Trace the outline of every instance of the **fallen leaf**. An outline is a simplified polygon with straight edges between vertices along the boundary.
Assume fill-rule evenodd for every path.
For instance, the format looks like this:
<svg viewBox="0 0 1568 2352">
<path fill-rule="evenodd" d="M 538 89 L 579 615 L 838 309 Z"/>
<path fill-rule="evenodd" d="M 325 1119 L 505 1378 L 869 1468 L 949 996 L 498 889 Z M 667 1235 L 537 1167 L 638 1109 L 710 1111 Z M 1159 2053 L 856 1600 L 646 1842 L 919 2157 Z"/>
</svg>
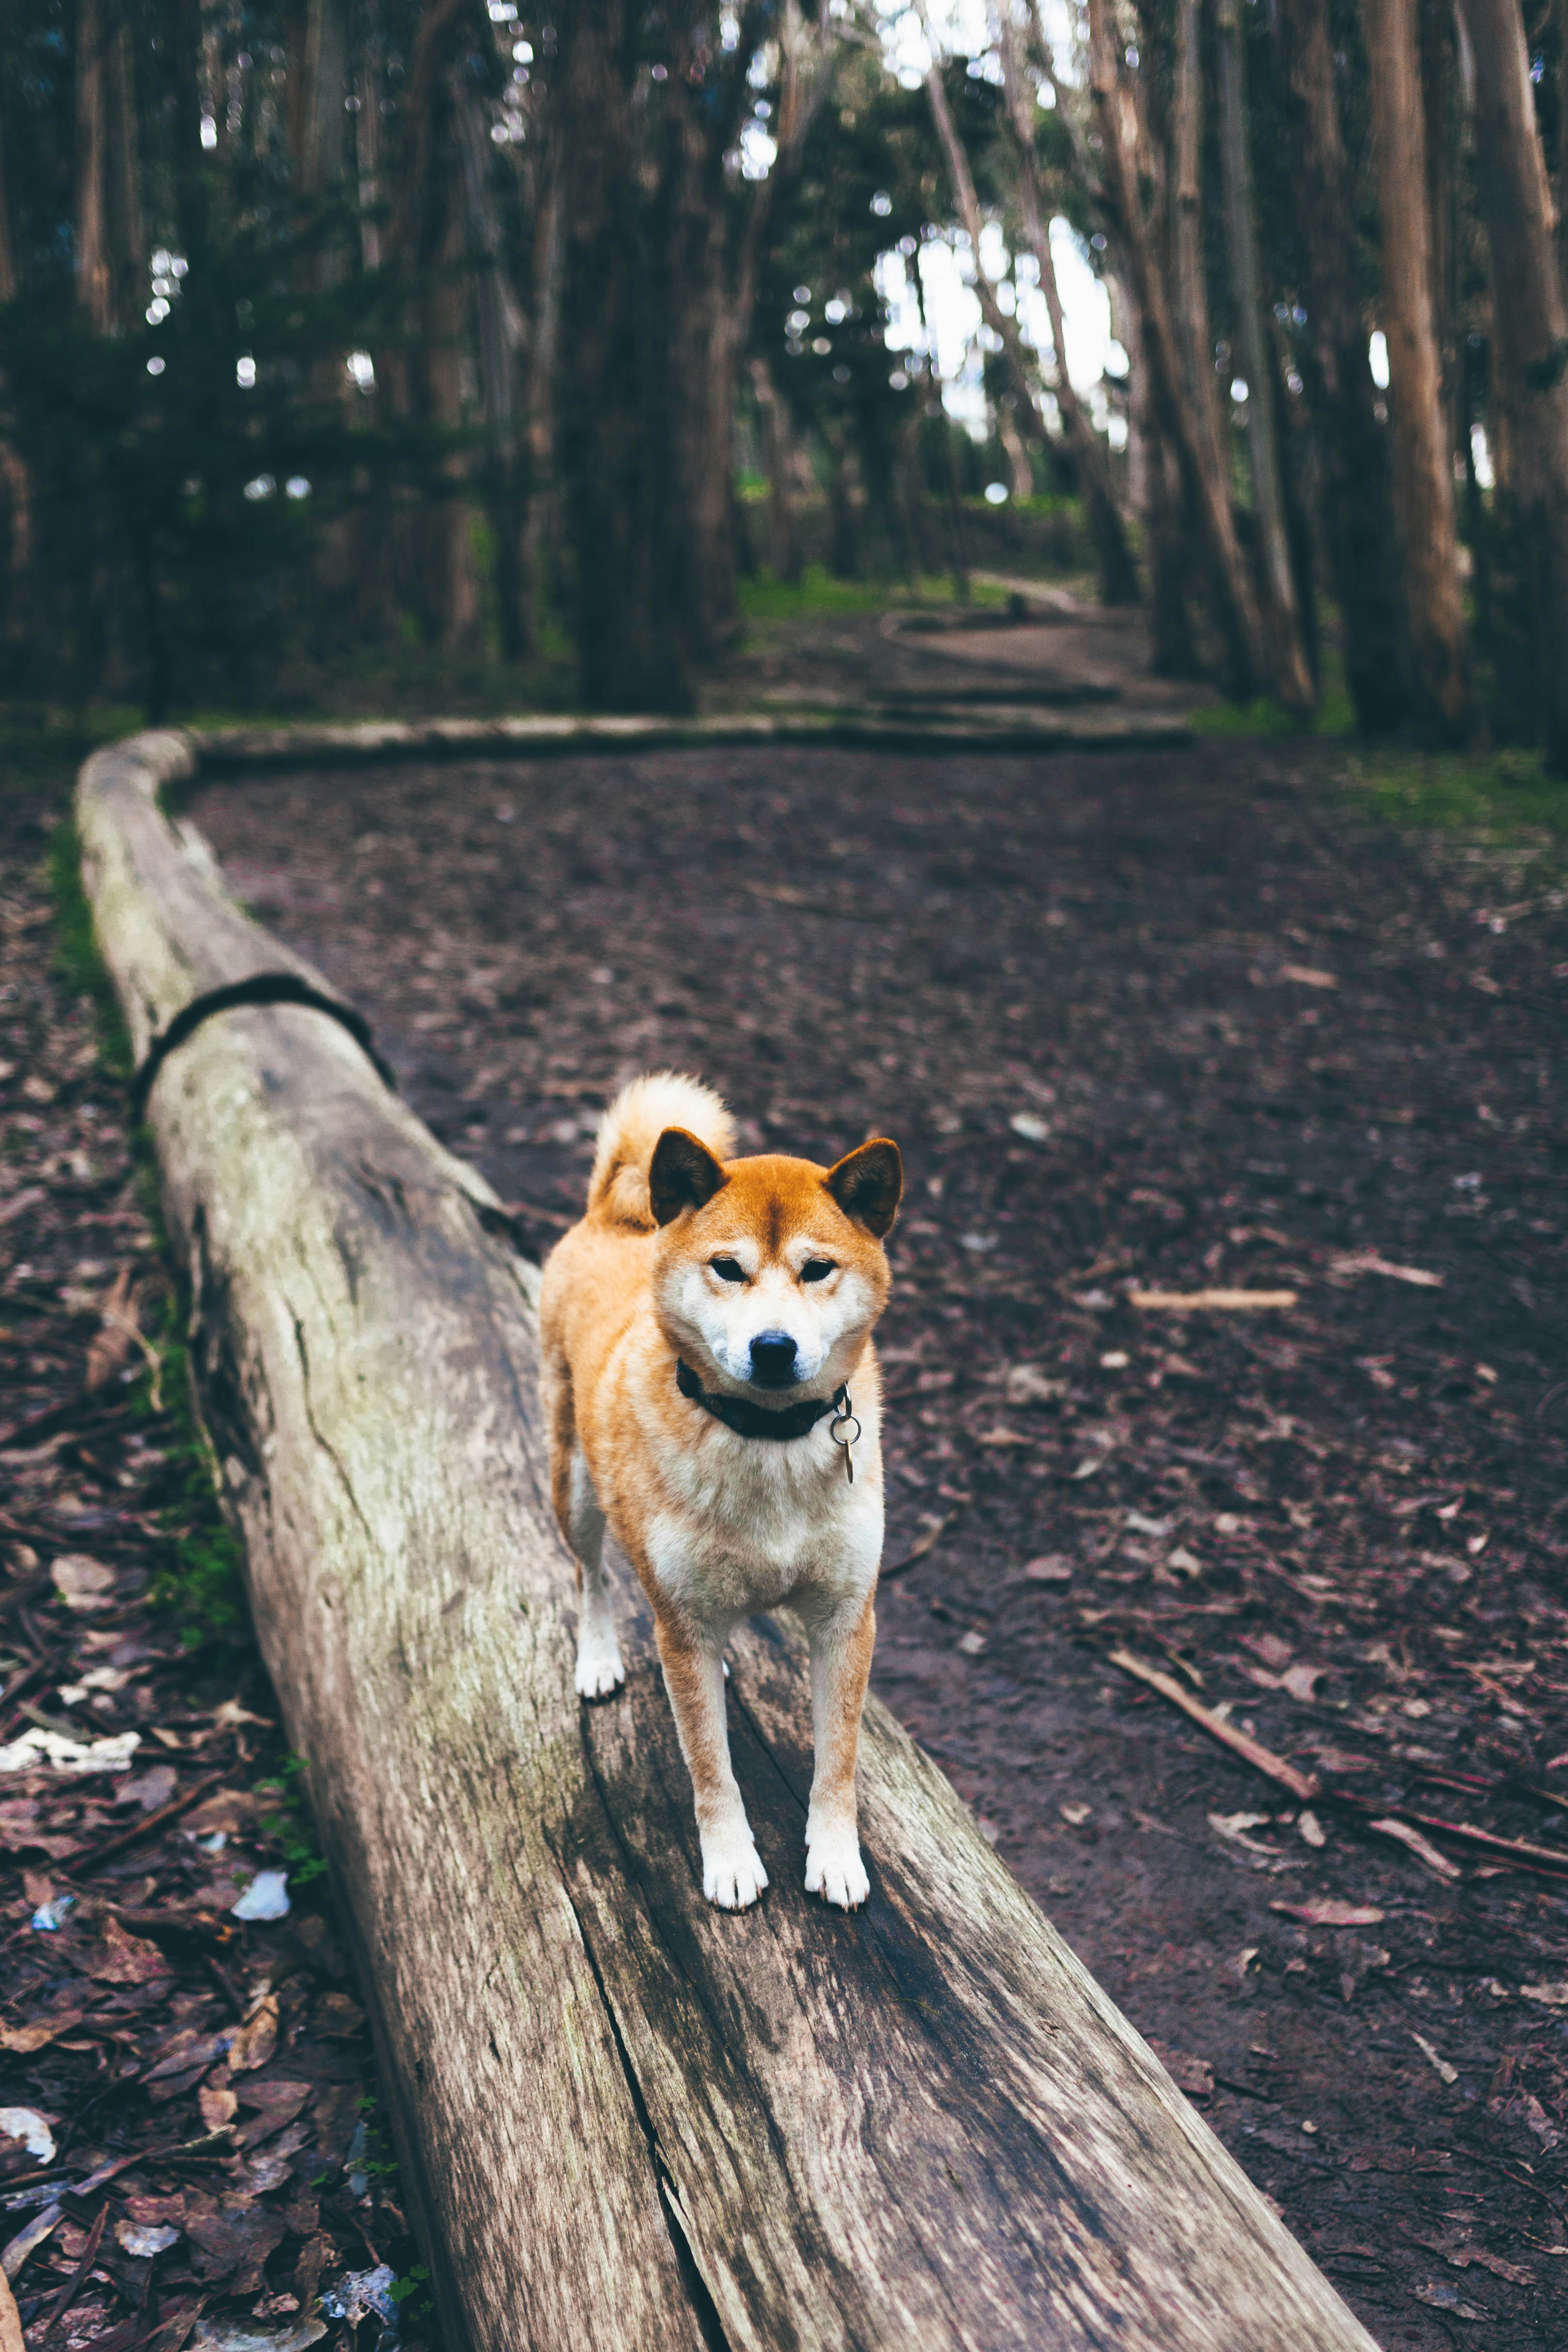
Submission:
<svg viewBox="0 0 1568 2352">
<path fill-rule="evenodd" d="M 321 2307 L 329 2315 L 356 2324 L 366 2315 L 379 2315 L 384 2322 L 393 2320 L 396 2307 L 390 2294 L 395 2278 L 389 2265 L 382 2264 L 368 2272 L 347 2274 L 323 2292 Z"/>
<path fill-rule="evenodd" d="M 1277 1858 L 1277 1849 L 1258 1843 L 1244 1834 L 1246 1829 L 1267 1825 L 1271 1818 L 1268 1814 L 1246 1812 L 1226 1815 L 1210 1812 L 1207 1817 L 1210 1826 L 1225 1838 L 1254 1854 L 1272 1860 Z"/>
<path fill-rule="evenodd" d="M 260 2284 L 264 2263 L 287 2234 L 283 2218 L 265 2210 L 226 2210 L 190 2219 L 185 2231 L 198 2256 L 197 2275 L 209 2282 L 226 2281 L 226 2292 L 237 2295 L 254 2293 Z"/>
<path fill-rule="evenodd" d="M 1029 1581 L 1048 1584 L 1065 1584 L 1070 1581 L 1074 1572 L 1074 1564 L 1058 1553 L 1041 1556 L 1026 1563 L 1021 1573 Z"/>
<path fill-rule="evenodd" d="M 364 2029 L 365 2018 L 363 2010 L 347 1995 L 335 1991 L 328 1991 L 317 2000 L 312 2015 L 313 2031 L 321 2038 L 353 2038 Z"/>
<path fill-rule="evenodd" d="M 1190 2097 L 1203 2099 L 1212 2096 L 1215 2085 L 1212 2065 L 1205 2060 L 1173 2050 L 1158 2038 L 1150 2036 L 1148 2044 L 1178 2087 Z"/>
<path fill-rule="evenodd" d="M 1049 1124 L 1034 1113 L 1019 1112 L 1010 1116 L 1009 1126 L 1014 1132 L 1029 1142 L 1041 1143 L 1047 1139 L 1050 1133 Z"/>
<path fill-rule="evenodd" d="M 1385 1915 L 1383 1909 L 1374 1906 L 1352 1904 L 1332 1899 L 1294 1903 L 1279 1901 L 1270 1902 L 1270 1910 L 1310 1926 L 1339 1927 L 1378 1925 L 1384 1921 Z"/>
<path fill-rule="evenodd" d="M 1386 1260 L 1373 1249 L 1340 1254 L 1331 1262 L 1331 1277 L 1343 1279 L 1362 1274 L 1373 1274 L 1404 1282 L 1414 1286 L 1434 1288 L 1445 1286 L 1445 1276 L 1419 1267 L 1402 1265 Z"/>
<path fill-rule="evenodd" d="M 26 2151 L 45 2165 L 52 2164 L 56 2157 L 56 2145 L 47 2118 L 36 2110 L 22 2106 L 0 2107 L 0 2136 L 21 2141 Z"/>
<path fill-rule="evenodd" d="M 1468 2321 L 1480 2321 L 1487 2315 L 1480 2309 L 1465 2302 L 1457 2288 L 1446 2283 L 1429 2283 L 1414 2286 L 1410 2291 L 1415 2299 L 1431 2307 L 1445 2311 L 1458 2318 Z"/>
<path fill-rule="evenodd" d="M 132 2221 L 122 2220 L 115 2224 L 114 2234 L 117 2242 L 125 2252 L 136 2257 L 147 2258 L 166 2251 L 179 2241 L 181 2231 L 169 2225 L 142 2226 Z"/>
<path fill-rule="evenodd" d="M 156 1765 L 146 1771 L 118 1782 L 113 1792 L 116 1804 L 135 1803 L 143 1813 L 150 1813 L 170 1801 L 177 1786 L 177 1773 L 173 1766 Z"/>
<path fill-rule="evenodd" d="M 120 1985 L 142 1984 L 172 1973 L 171 1963 L 156 1945 L 129 1934 L 111 1915 L 100 1923 L 97 1943 L 79 1962 L 84 1972 L 100 1981 Z"/>
<path fill-rule="evenodd" d="M 279 2002 L 276 1995 L 268 1991 L 258 2000 L 243 2024 L 235 2034 L 228 2052 L 228 2065 L 233 2075 L 250 2072 L 267 2063 L 276 2050 L 279 2021 Z"/>
<path fill-rule="evenodd" d="M 1063 1398 L 1068 1392 L 1068 1383 L 1064 1380 L 1048 1376 L 1037 1364 L 1024 1362 L 1009 1366 L 1005 1373 L 1004 1391 L 1006 1403 L 1015 1406 L 1050 1402 Z"/>
<path fill-rule="evenodd" d="M 1568 1979 L 1520 1986 L 1521 1997 L 1552 2008 L 1568 2008 Z"/>
<path fill-rule="evenodd" d="M 1401 1843 L 1436 1875 L 1449 1881 L 1458 1880 L 1462 1874 L 1460 1868 L 1443 1854 L 1420 1832 L 1409 1825 L 1390 1818 L 1371 1822 L 1369 1827 Z"/>
<path fill-rule="evenodd" d="M 1411 2038 L 1446 2084 L 1452 2086 L 1458 2079 L 1458 2069 L 1442 2058 L 1430 2041 L 1412 2029 Z"/>
<path fill-rule="evenodd" d="M 60 2225 L 64 2219 L 63 2208 L 58 2204 L 50 2204 L 39 2210 L 29 2222 L 6 2243 L 0 2254 L 0 2271 L 7 2281 L 14 2280 L 31 2255 Z"/>
<path fill-rule="evenodd" d="M 1293 1654 L 1292 1645 L 1278 1636 L 1266 1633 L 1244 1634 L 1240 1637 L 1242 1645 L 1277 1673 L 1287 1664 Z"/>
<path fill-rule="evenodd" d="M 205 2084 L 199 2086 L 197 2093 L 199 2109 L 205 2125 L 209 2131 L 216 2131 L 233 2118 L 237 2110 L 237 2098 L 233 2090 L 224 2086 Z"/>
<path fill-rule="evenodd" d="M 141 1742 L 141 1733 L 131 1731 L 84 1742 L 36 1725 L 0 1749 L 0 1773 L 22 1770 L 45 1760 L 58 1772 L 73 1775 L 125 1770 Z"/>
<path fill-rule="evenodd" d="M 116 1577 L 113 1569 L 88 1555 L 78 1553 L 58 1556 L 51 1564 L 50 1576 L 59 1596 L 71 1610 L 90 1612 L 111 1606 Z"/>
<path fill-rule="evenodd" d="M 121 1266 L 100 1306 L 101 1325 L 88 1348 L 85 1378 L 87 1393 L 96 1393 L 121 1369 L 138 1344 L 140 1335 L 137 1302 L 132 1286 L 132 1267 L 128 1264 Z"/>
<path fill-rule="evenodd" d="M 1080 1826 L 1089 1819 L 1093 1808 L 1086 1802 L 1074 1801 L 1061 1802 L 1058 1807 L 1059 1815 L 1071 1826 Z"/>
<path fill-rule="evenodd" d="M 85 2012 L 78 2010 L 56 2012 L 24 2026 L 0 2026 L 0 2049 L 14 2054 L 27 2054 L 43 2047 L 59 2036 L 72 2031 L 82 2022 Z"/>
<path fill-rule="evenodd" d="M 1326 1844 L 1326 1834 L 1316 1814 L 1310 1809 L 1303 1809 L 1299 1816 L 1297 1825 L 1300 1835 L 1312 1849 L 1321 1849 Z"/>
<path fill-rule="evenodd" d="M 1027 1436 L 1013 1431 L 999 1423 L 988 1430 L 978 1433 L 974 1442 L 983 1446 L 990 1448 L 1027 1447 L 1035 1442 Z"/>
<path fill-rule="evenodd" d="M 1202 1563 L 1189 1549 L 1179 1545 L 1168 1554 L 1166 1564 L 1169 1568 L 1191 1578 L 1202 1574 Z"/>
<path fill-rule="evenodd" d="M 242 1895 L 231 1907 L 231 1915 L 243 1920 L 262 1922 L 275 1920 L 287 1915 L 290 1907 L 287 1888 L 287 1872 L 276 1869 L 259 1871 Z"/>
<path fill-rule="evenodd" d="M 1338 975 L 1324 969 L 1290 963 L 1280 966 L 1279 976 L 1282 980 L 1321 990 L 1333 990 L 1339 988 Z"/>
<path fill-rule="evenodd" d="M 1323 1667 L 1297 1664 L 1289 1667 L 1279 1677 L 1279 1686 L 1303 1704 L 1313 1704 L 1315 1697 L 1315 1683 L 1327 1672 Z"/>
</svg>

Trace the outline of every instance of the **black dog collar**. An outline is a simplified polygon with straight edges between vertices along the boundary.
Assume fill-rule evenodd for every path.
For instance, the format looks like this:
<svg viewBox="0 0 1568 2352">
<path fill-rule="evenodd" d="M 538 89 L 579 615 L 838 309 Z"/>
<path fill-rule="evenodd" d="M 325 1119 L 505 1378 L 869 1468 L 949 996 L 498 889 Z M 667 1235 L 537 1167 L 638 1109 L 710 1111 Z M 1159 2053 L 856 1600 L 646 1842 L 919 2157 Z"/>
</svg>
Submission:
<svg viewBox="0 0 1568 2352">
<path fill-rule="evenodd" d="M 847 1387 L 841 1387 L 832 1399 L 813 1399 L 771 1411 L 744 1399 L 704 1391 L 696 1374 L 678 1357 L 675 1375 L 680 1393 L 742 1436 L 783 1442 L 800 1438 L 829 1414 L 844 1415 L 848 1402 Z"/>
</svg>

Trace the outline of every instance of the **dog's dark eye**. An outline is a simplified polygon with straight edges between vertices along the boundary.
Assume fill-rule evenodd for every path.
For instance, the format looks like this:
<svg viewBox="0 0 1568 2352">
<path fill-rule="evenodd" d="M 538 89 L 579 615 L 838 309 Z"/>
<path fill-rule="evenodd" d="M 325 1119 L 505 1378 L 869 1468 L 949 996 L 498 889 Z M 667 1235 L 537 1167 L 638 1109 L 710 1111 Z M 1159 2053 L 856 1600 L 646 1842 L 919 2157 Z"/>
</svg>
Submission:
<svg viewBox="0 0 1568 2352">
<path fill-rule="evenodd" d="M 739 1263 L 731 1257 L 719 1256 L 710 1261 L 711 1269 L 724 1281 L 733 1283 L 743 1282 L 746 1278 L 744 1271 Z"/>
<path fill-rule="evenodd" d="M 804 1282 L 812 1283 L 823 1281 L 836 1270 L 834 1262 L 822 1258 L 813 1258 L 806 1261 L 802 1268 L 801 1278 Z"/>
</svg>

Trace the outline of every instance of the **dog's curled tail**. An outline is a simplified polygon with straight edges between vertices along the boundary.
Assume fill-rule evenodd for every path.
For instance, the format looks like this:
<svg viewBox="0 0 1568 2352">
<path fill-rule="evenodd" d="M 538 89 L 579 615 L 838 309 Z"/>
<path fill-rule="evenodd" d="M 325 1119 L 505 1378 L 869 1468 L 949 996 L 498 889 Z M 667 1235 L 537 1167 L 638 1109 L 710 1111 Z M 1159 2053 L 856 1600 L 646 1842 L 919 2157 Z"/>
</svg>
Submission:
<svg viewBox="0 0 1568 2352">
<path fill-rule="evenodd" d="M 649 1202 L 648 1170 L 658 1138 L 668 1127 L 681 1128 L 695 1135 L 722 1161 L 735 1156 L 736 1139 L 732 1120 L 721 1098 L 711 1088 L 692 1076 L 668 1070 L 643 1075 L 626 1084 L 601 1117 L 588 1192 L 587 1211 L 611 1223 L 651 1230 L 654 1221 Z"/>
</svg>

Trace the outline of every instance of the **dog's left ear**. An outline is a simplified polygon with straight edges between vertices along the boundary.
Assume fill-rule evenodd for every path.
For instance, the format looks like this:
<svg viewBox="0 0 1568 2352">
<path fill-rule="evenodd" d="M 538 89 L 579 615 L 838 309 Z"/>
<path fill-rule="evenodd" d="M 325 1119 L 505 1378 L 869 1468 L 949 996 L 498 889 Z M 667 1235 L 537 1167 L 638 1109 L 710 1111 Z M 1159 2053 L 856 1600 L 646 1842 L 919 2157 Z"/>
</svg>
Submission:
<svg viewBox="0 0 1568 2352">
<path fill-rule="evenodd" d="M 901 1196 L 903 1179 L 900 1155 L 895 1142 L 879 1137 L 865 1142 L 834 1166 L 825 1179 L 826 1187 L 844 1213 L 880 1240 L 894 1223 Z"/>
</svg>

